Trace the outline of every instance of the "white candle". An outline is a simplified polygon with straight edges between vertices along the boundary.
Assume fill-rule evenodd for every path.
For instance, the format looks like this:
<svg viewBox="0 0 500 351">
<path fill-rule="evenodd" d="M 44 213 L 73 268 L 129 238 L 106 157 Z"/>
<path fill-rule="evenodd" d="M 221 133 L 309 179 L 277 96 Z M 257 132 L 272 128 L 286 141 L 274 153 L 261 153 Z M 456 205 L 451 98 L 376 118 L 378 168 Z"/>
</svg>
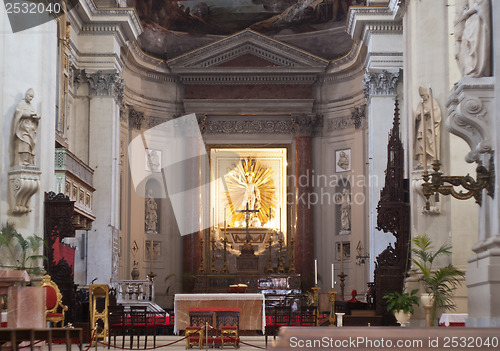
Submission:
<svg viewBox="0 0 500 351">
<path fill-rule="evenodd" d="M 226 208 L 224 208 L 224 228 L 226 228 Z"/>
<path fill-rule="evenodd" d="M 334 287 L 334 265 L 332 262 L 331 267 L 331 288 L 333 291 Z"/>
<path fill-rule="evenodd" d="M 317 259 L 315 259 L 315 285 L 317 285 Z"/>
<path fill-rule="evenodd" d="M 281 207 L 279 210 L 279 220 L 280 232 L 281 234 L 281 228 L 282 230 L 281 223 Z"/>
</svg>

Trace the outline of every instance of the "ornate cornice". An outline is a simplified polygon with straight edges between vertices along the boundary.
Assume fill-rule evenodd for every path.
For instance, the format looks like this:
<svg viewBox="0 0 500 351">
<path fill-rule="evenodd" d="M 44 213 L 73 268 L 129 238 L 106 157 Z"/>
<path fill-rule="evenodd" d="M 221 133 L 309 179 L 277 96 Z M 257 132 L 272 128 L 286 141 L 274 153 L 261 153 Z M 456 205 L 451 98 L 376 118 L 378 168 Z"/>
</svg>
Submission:
<svg viewBox="0 0 500 351">
<path fill-rule="evenodd" d="M 291 132 L 296 135 L 303 136 L 308 136 L 313 134 L 317 130 L 323 126 L 323 116 L 315 114 L 300 114 L 296 115 L 291 115 L 291 128 L 292 126 Z"/>
<path fill-rule="evenodd" d="M 331 118 L 327 120 L 327 130 L 328 132 L 332 132 L 352 128 L 355 126 L 354 121 L 351 116 L 345 116 L 341 117 Z"/>
<path fill-rule="evenodd" d="M 259 84 L 312 84 L 318 79 L 318 74 L 314 73 L 310 74 L 300 74 L 286 73 L 278 74 L 273 72 L 269 74 L 263 73 L 262 74 L 256 73 L 243 73 L 229 74 L 221 72 L 212 72 L 208 73 L 193 73 L 181 75 L 180 79 L 183 84 L 202 84 L 225 85 Z"/>
<path fill-rule="evenodd" d="M 447 101 L 448 117 L 446 124 L 448 131 L 458 136 L 467 142 L 472 150 L 464 157 L 468 163 L 486 161 L 481 155 L 489 154 L 494 151 L 494 142 L 492 133 L 496 112 L 493 104 L 495 93 L 495 81 L 493 77 L 472 78 L 466 77 L 461 80 L 453 89 L 450 94 Z"/>
<path fill-rule="evenodd" d="M 205 117 L 200 120 L 200 129 L 203 133 L 212 134 L 291 134 L 292 126 L 290 120 L 211 120 Z"/>
<path fill-rule="evenodd" d="M 384 70 L 380 72 L 373 72 L 366 71 L 364 79 L 364 93 L 368 101 L 374 95 L 397 95 L 397 85 L 399 80 L 400 74 L 400 70 L 395 72 L 391 72 Z"/>
</svg>

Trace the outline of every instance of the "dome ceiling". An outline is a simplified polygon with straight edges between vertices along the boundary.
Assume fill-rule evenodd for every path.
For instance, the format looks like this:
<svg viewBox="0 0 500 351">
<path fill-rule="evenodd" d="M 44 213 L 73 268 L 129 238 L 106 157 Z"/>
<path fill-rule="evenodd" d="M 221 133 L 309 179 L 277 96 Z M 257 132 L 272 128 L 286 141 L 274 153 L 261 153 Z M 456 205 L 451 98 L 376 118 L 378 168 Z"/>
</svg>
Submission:
<svg viewBox="0 0 500 351">
<path fill-rule="evenodd" d="M 328 60 L 334 59 L 347 53 L 351 46 L 350 37 L 343 31 L 349 5 L 357 5 L 362 1 L 348 0 L 180 0 L 128 0 L 128 5 L 135 7 L 145 30 L 139 38 L 139 43 L 145 52 L 162 59 L 170 59 L 245 29 L 249 28 Z"/>
</svg>

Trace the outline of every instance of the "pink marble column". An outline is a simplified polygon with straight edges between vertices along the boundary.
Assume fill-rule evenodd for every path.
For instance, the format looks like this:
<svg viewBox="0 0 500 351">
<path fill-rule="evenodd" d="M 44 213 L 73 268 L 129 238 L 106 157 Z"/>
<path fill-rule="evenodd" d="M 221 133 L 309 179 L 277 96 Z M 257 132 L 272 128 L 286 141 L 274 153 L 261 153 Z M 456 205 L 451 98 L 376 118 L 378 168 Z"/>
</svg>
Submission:
<svg viewBox="0 0 500 351">
<path fill-rule="evenodd" d="M 295 223 L 291 223 L 295 225 L 295 263 L 297 272 L 301 275 L 305 290 L 314 284 L 314 239 L 313 216 L 313 210 L 312 205 L 308 202 L 312 189 L 312 136 L 295 136 L 295 186 Z"/>
</svg>

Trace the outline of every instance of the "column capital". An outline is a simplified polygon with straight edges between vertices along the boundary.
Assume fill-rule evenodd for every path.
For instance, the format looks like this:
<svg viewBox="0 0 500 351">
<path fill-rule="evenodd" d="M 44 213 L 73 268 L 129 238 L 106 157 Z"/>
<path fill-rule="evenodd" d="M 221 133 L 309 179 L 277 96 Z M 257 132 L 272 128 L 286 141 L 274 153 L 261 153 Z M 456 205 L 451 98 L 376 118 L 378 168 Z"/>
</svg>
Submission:
<svg viewBox="0 0 500 351">
<path fill-rule="evenodd" d="M 323 116 L 318 114 L 292 114 L 290 118 L 291 124 L 291 131 L 294 135 L 299 136 L 310 136 L 314 133 L 316 129 L 321 127 L 323 124 Z"/>
<path fill-rule="evenodd" d="M 397 86 L 400 79 L 400 69 L 393 70 L 395 71 L 381 70 L 382 71 L 376 70 L 366 71 L 364 78 L 364 90 L 365 96 L 368 101 L 374 96 L 393 96 L 397 95 Z"/>
<path fill-rule="evenodd" d="M 86 73 L 86 76 L 89 87 L 89 94 L 91 97 L 96 96 L 111 96 L 121 105 L 123 101 L 124 82 L 121 76 L 121 73 L 115 72 L 105 72 L 100 70 L 94 73 Z"/>
</svg>

